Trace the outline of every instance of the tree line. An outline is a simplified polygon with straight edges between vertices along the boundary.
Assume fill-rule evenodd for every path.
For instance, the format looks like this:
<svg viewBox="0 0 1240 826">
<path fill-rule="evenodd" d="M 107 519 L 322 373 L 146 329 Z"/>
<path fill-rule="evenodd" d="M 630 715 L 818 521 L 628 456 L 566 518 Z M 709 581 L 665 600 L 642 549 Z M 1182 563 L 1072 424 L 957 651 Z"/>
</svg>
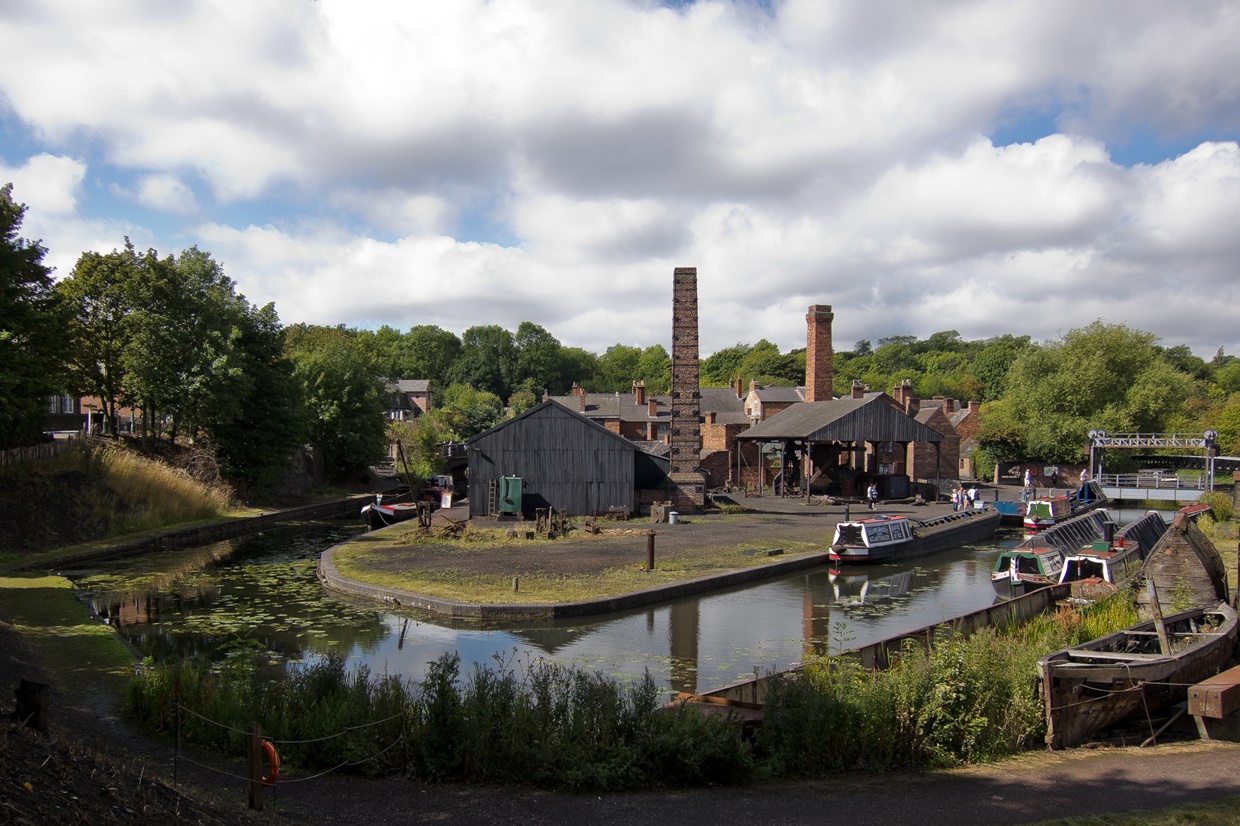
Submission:
<svg viewBox="0 0 1240 826">
<path fill-rule="evenodd" d="M 214 452 L 229 479 L 250 493 L 270 489 L 299 445 L 315 444 L 332 476 L 347 475 L 384 456 L 390 441 L 403 442 L 421 474 L 438 472 L 443 441 L 462 440 L 536 404 L 544 392 L 564 396 L 575 383 L 590 392 L 625 392 L 638 380 L 654 395 L 670 391 L 671 358 L 663 346 L 613 345 L 600 355 L 564 345 L 543 326 L 524 320 L 514 332 L 497 325 L 472 326 L 459 336 L 432 324 L 370 330 L 302 324 L 282 326 L 274 305 L 251 305 L 211 255 L 194 247 L 172 256 L 130 245 L 108 253 L 84 252 L 69 275 L 57 282 L 43 263 L 46 249 L 19 236 L 25 208 L 0 188 L 0 397 L 0 448 L 33 443 L 43 431 L 49 396 L 63 392 L 99 397 L 110 429 L 121 406 L 140 409 L 139 432 L 147 438 L 190 439 Z M 1154 334 L 1100 321 L 1045 343 L 1012 334 L 968 342 L 952 329 L 921 339 L 900 334 L 834 353 L 834 393 L 846 396 L 854 380 L 887 392 L 907 379 L 921 398 L 943 396 L 982 403 L 979 464 L 1032 459 L 1055 463 L 1081 460 L 1089 429 L 1150 432 L 1218 430 L 1223 453 L 1240 454 L 1240 360 L 1219 350 L 1208 363 L 1183 346 L 1162 347 Z M 784 353 L 766 340 L 723 348 L 700 361 L 703 386 L 726 386 L 738 379 L 766 385 L 801 385 L 805 377 L 805 349 Z M 435 410 L 413 423 L 387 423 L 388 380 L 429 378 L 436 390 Z"/>
</svg>

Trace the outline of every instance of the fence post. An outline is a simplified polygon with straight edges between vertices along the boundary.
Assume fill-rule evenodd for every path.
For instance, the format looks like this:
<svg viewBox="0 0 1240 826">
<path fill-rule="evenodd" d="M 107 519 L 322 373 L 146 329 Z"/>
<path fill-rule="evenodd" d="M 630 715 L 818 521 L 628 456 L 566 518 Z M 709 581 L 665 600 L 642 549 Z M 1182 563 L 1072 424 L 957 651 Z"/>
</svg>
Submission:
<svg viewBox="0 0 1240 826">
<path fill-rule="evenodd" d="M 249 809 L 257 811 L 263 811 L 263 799 L 262 770 L 261 728 L 257 721 L 253 721 L 247 738 L 248 756 L 248 793 Z"/>
</svg>

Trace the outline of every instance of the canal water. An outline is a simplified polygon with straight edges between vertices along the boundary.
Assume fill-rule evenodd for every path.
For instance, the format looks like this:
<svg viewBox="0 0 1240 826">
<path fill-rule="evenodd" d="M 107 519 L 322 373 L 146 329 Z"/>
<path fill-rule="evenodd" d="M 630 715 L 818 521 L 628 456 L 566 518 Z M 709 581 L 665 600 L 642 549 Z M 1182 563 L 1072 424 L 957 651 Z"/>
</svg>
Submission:
<svg viewBox="0 0 1240 826">
<path fill-rule="evenodd" d="M 394 609 L 323 590 L 314 573 L 320 552 L 363 530 L 354 520 L 280 524 L 259 534 L 205 546 L 104 563 L 62 573 L 74 581 L 93 610 L 122 633 L 141 655 L 159 661 L 194 655 L 220 660 L 234 651 L 258 648 L 274 662 L 302 662 L 337 652 L 352 666 L 365 664 L 374 672 L 421 680 L 428 664 L 447 652 L 458 651 L 463 664 L 522 666 L 543 658 L 629 679 L 649 671 L 658 683 L 673 691 L 707 691 L 799 662 L 808 651 L 823 653 L 864 645 L 991 605 L 996 600 L 988 575 L 999 553 L 1020 541 L 1021 533 L 1000 534 L 995 541 L 963 547 L 902 564 L 844 568 L 838 573 L 824 567 L 747 586 L 600 617 L 500 625 L 448 621 L 410 609 Z"/>
</svg>

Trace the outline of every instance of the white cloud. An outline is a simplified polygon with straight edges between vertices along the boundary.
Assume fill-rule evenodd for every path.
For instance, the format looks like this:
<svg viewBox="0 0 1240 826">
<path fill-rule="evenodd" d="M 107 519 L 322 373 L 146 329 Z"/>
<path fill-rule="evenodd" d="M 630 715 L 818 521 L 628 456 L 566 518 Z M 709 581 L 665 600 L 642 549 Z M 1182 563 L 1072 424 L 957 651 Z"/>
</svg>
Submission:
<svg viewBox="0 0 1240 826">
<path fill-rule="evenodd" d="M 429 5 L 380 0 L 94 4 L 51 0 L 0 10 L 0 121 L 28 145 L 0 148 L 52 254 L 71 264 L 86 243 L 111 250 L 126 234 L 171 252 L 194 243 L 216 254 L 253 300 L 275 300 L 286 322 L 440 324 L 458 332 L 473 324 L 538 321 L 570 345 L 667 342 L 671 268 L 699 266 L 703 351 L 765 336 L 786 348 L 803 345 L 805 305 L 832 303 L 839 341 L 955 328 L 968 338 L 1012 330 L 1043 338 L 1101 317 L 1145 327 L 1205 353 L 1240 347 L 1226 304 L 1233 301 L 1240 186 L 1240 13 L 1229 2 L 1082 4 L 1058 0 L 901 4 L 784 0 L 771 6 L 708 0 L 672 11 L 647 0 L 473 0 Z M 1177 146 L 1175 156 L 1127 168 L 1112 159 L 1143 140 Z M 133 227 L 103 193 L 124 192 L 158 214 L 151 226 Z M 1033 142 L 994 146 L 994 129 L 1027 121 Z"/>
<path fill-rule="evenodd" d="M 137 197 L 138 202 L 149 208 L 181 214 L 190 214 L 197 210 L 196 198 L 192 189 L 175 176 L 167 174 L 156 174 L 142 177 L 138 184 Z"/>
<path fill-rule="evenodd" d="M 86 172 L 86 165 L 77 159 L 44 153 L 29 158 L 19 166 L 7 166 L 0 158 L 0 184 L 13 183 L 13 200 L 27 205 L 29 213 L 38 213 L 45 216 L 56 216 L 72 213 L 77 205 L 77 192 Z"/>
</svg>

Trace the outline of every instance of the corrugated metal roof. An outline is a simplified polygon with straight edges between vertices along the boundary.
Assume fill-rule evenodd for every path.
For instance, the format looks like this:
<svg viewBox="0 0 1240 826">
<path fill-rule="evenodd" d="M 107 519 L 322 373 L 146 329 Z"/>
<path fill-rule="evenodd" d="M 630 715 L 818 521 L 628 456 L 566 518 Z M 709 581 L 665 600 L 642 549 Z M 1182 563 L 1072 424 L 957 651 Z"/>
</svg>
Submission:
<svg viewBox="0 0 1240 826">
<path fill-rule="evenodd" d="M 794 404 L 736 437 L 741 440 L 764 441 L 794 440 L 824 442 L 830 441 L 851 442 L 871 441 L 922 442 L 942 442 L 942 435 L 882 401 L 882 393 L 861 399 L 843 398 L 835 400 Z"/>
</svg>

